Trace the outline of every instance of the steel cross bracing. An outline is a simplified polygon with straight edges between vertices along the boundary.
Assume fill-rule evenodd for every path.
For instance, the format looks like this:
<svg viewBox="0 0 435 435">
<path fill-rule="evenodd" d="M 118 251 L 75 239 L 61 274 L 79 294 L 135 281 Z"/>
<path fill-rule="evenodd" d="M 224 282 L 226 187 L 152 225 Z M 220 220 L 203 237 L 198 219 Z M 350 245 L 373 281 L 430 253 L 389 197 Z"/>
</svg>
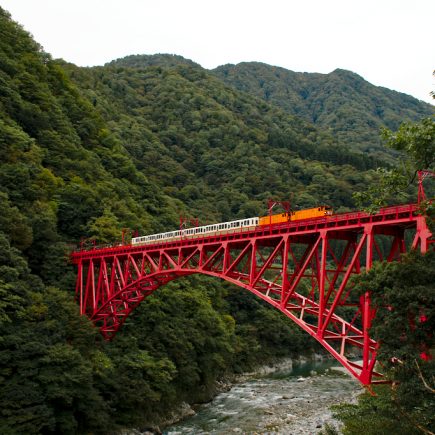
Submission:
<svg viewBox="0 0 435 435">
<path fill-rule="evenodd" d="M 431 236 L 423 216 L 417 214 L 417 205 L 406 205 L 382 209 L 375 216 L 360 212 L 337 215 L 327 218 L 299 221 L 243 232 L 235 232 L 160 244 L 137 246 L 129 245 L 73 252 L 72 260 L 78 267 L 76 293 L 81 313 L 87 315 L 99 328 L 106 339 L 112 339 L 132 311 L 148 296 L 165 283 L 183 276 L 198 273 L 223 279 L 248 290 L 278 309 L 324 346 L 352 375 L 365 385 L 383 380 L 382 375 L 373 370 L 376 360 L 377 343 L 370 337 L 370 326 L 376 311 L 370 302 L 370 291 L 358 297 L 352 290 L 352 276 L 370 268 L 374 260 L 394 261 L 407 250 L 405 233 L 411 229 L 411 247 L 427 251 Z M 356 363 L 350 357 L 362 356 L 362 362 Z"/>
</svg>

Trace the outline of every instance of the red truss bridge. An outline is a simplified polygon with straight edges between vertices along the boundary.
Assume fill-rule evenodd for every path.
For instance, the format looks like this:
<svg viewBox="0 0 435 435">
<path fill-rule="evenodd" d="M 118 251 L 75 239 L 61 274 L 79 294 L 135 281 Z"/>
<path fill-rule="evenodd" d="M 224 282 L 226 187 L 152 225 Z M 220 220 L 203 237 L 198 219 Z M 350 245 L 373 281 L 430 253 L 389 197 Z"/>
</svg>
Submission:
<svg viewBox="0 0 435 435">
<path fill-rule="evenodd" d="M 313 219 L 296 221 L 243 231 L 239 228 L 224 234 L 210 234 L 200 237 L 139 246 L 124 245 L 76 251 L 71 256 L 78 269 L 76 291 L 81 313 L 89 317 L 100 329 L 105 339 L 112 339 L 126 319 L 139 304 L 161 286 L 175 279 L 192 274 L 201 274 L 220 278 L 248 290 L 282 312 L 321 344 L 357 379 L 364 385 L 383 381 L 383 376 L 375 371 L 377 344 L 370 336 L 370 328 L 376 309 L 371 305 L 369 288 L 362 297 L 353 292 L 352 276 L 370 268 L 374 260 L 395 261 L 403 253 L 412 248 L 426 253 L 431 236 L 423 216 L 418 214 L 416 203 L 385 208 L 373 215 L 362 212 L 347 213 Z M 357 363 L 351 360 L 352 355 L 362 355 L 362 362 Z"/>
</svg>

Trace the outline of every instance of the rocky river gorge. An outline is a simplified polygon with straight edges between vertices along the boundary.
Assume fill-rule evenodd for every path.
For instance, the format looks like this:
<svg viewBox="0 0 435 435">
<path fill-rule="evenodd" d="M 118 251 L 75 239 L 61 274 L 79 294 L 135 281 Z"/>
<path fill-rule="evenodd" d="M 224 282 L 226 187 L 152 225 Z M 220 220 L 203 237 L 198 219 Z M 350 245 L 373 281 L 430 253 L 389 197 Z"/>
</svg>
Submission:
<svg viewBox="0 0 435 435">
<path fill-rule="evenodd" d="M 333 418 L 329 409 L 331 405 L 354 400 L 361 390 L 358 382 L 339 369 L 335 361 L 328 360 L 326 361 L 304 361 L 293 364 L 289 361 L 271 369 L 267 369 L 240 377 L 239 381 L 228 390 L 219 394 L 209 403 L 196 407 L 194 415 L 164 430 L 165 435 L 200 434 L 229 434 L 233 433 L 250 434 L 316 434 L 328 423 L 335 426 L 338 424 Z"/>
</svg>

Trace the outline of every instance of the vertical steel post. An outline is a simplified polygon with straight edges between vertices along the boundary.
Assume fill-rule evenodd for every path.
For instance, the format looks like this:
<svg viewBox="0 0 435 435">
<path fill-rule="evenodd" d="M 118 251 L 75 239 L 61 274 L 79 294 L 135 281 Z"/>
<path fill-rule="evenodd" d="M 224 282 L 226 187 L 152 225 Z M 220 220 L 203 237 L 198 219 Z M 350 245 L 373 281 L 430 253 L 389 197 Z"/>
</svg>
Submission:
<svg viewBox="0 0 435 435">
<path fill-rule="evenodd" d="M 363 297 L 362 305 L 363 319 L 363 361 L 362 370 L 360 376 L 360 380 L 365 384 L 369 384 L 371 376 L 370 363 L 370 337 L 369 332 L 371 325 L 370 291 L 366 291 Z M 373 225 L 367 225 L 365 232 L 367 236 L 366 249 L 366 271 L 370 270 L 372 266 L 373 260 L 374 236 Z"/>
<path fill-rule="evenodd" d="M 255 278 L 256 270 L 256 247 L 257 243 L 255 239 L 251 242 L 252 248 L 251 257 L 250 272 L 249 281 L 252 286 L 252 284 Z"/>
<path fill-rule="evenodd" d="M 282 257 L 282 284 L 281 297 L 280 301 L 281 307 L 284 307 L 285 296 L 288 291 L 289 287 L 288 270 L 288 258 L 290 247 L 290 235 L 285 235 L 284 238 L 284 243 Z"/>
<path fill-rule="evenodd" d="M 225 243 L 222 243 L 224 250 L 222 268 L 222 272 L 225 274 L 230 264 L 230 258 L 231 260 L 229 247 L 227 242 L 223 242 Z"/>
<path fill-rule="evenodd" d="M 320 231 L 320 236 L 322 241 L 321 250 L 319 281 L 319 305 L 318 324 L 317 335 L 322 335 L 322 325 L 324 316 L 325 306 L 325 290 L 326 272 L 327 252 L 328 244 L 327 231 L 325 230 Z"/>
<path fill-rule="evenodd" d="M 76 300 L 78 297 L 79 301 L 80 313 L 82 315 L 84 314 L 83 307 L 83 266 L 82 259 L 80 259 L 78 265 L 78 273 L 77 277 L 75 294 L 76 296 Z"/>
</svg>

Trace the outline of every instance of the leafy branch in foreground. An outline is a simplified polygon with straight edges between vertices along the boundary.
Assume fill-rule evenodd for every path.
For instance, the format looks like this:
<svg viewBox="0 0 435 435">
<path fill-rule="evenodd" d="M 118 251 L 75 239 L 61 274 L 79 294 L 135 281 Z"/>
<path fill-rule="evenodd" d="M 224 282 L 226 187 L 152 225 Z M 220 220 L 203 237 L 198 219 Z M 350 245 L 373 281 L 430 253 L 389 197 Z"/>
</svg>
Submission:
<svg viewBox="0 0 435 435">
<path fill-rule="evenodd" d="M 405 192 L 407 188 L 410 184 L 408 176 L 404 171 L 396 168 L 393 169 L 379 168 L 376 171 L 376 183 L 370 185 L 365 191 L 355 192 L 353 196 L 358 208 L 361 208 L 370 213 L 376 213 L 379 209 L 387 204 L 391 198 L 396 198 L 396 201 L 400 199 L 404 200 L 407 196 Z"/>
<path fill-rule="evenodd" d="M 430 117 L 424 119 L 418 123 L 403 123 L 397 132 L 393 132 L 387 129 L 383 129 L 382 136 L 387 146 L 401 153 L 401 157 L 396 168 L 390 169 L 378 168 L 376 172 L 378 176 L 378 183 L 371 186 L 363 192 L 356 192 L 353 196 L 358 206 L 363 207 L 369 212 L 373 212 L 385 205 L 393 199 L 397 201 L 400 197 L 405 198 L 408 188 L 414 183 L 417 171 L 423 169 L 433 170 L 435 163 L 435 117 Z"/>
<path fill-rule="evenodd" d="M 410 161 L 416 169 L 430 169 L 435 163 L 435 117 L 424 118 L 420 123 L 412 123 L 406 122 L 401 125 L 398 131 L 394 133 L 387 129 L 383 129 L 382 136 L 388 146 L 394 149 L 405 153 Z"/>
</svg>

